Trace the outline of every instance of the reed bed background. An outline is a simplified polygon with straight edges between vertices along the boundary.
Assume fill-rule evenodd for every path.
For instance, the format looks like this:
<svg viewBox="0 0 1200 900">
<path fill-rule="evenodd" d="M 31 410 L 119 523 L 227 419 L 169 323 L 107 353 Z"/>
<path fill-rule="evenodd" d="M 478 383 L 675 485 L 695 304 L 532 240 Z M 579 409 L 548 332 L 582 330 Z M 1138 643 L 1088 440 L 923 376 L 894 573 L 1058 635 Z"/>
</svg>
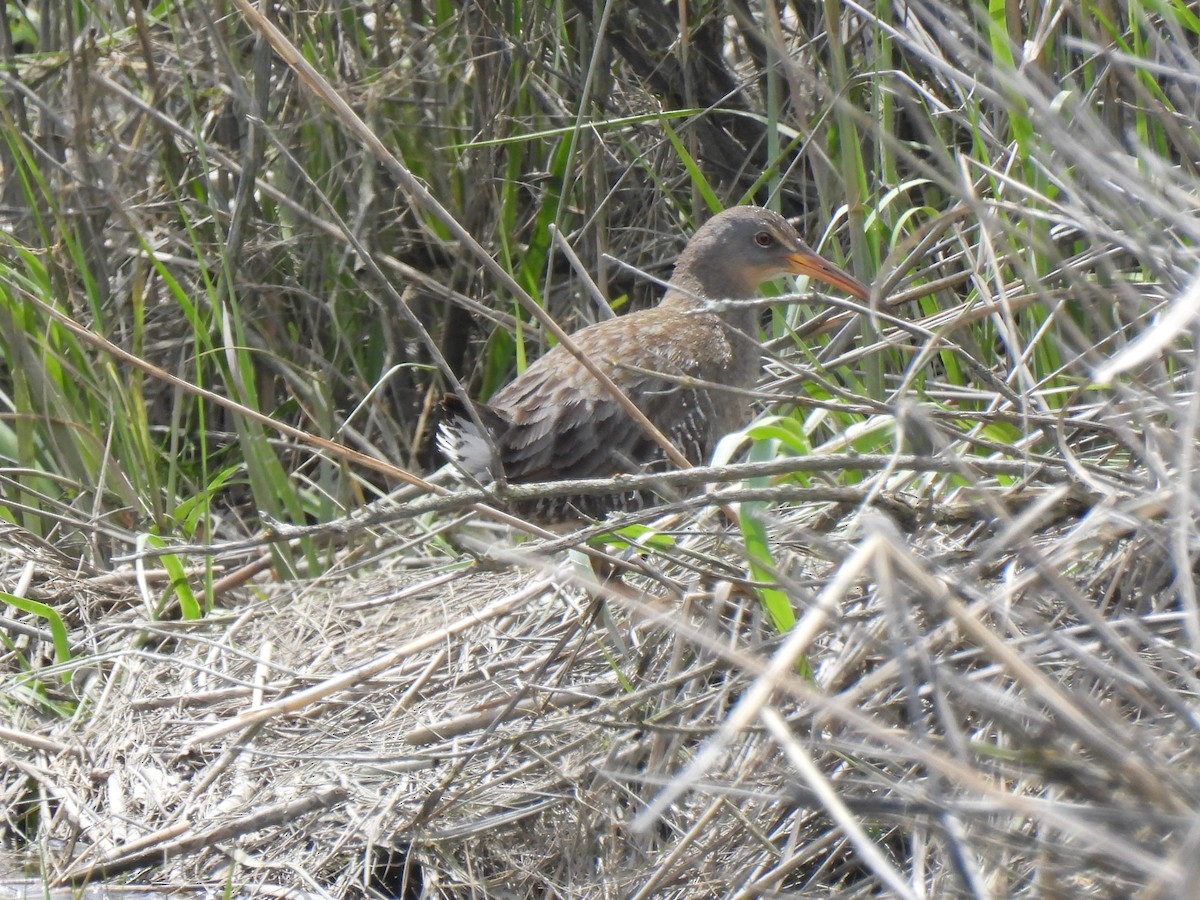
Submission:
<svg viewBox="0 0 1200 900">
<path fill-rule="evenodd" d="M 1200 10 L 1189 2 L 907 3 L 331 3 L 254 9 L 244 2 L 68 3 L 9 3 L 0 32 L 0 574 L 0 832 L 18 878 L 48 887 L 96 881 L 324 896 L 1188 896 L 1197 881 L 1198 746 L 1195 452 L 1200 400 L 1193 354 L 1200 295 Z M 533 302 L 568 329 L 654 301 L 686 236 L 714 210 L 745 201 L 773 206 L 797 221 L 814 246 L 874 286 L 869 308 L 802 290 L 763 315 L 769 369 L 751 427 L 723 442 L 712 465 L 677 475 L 655 512 L 554 537 L 498 526 L 471 503 L 504 503 L 487 493 L 392 491 L 439 466 L 431 439 L 446 390 L 484 399 L 551 343 L 528 312 Z M 584 554 L 608 556 L 622 576 L 601 584 Z"/>
</svg>

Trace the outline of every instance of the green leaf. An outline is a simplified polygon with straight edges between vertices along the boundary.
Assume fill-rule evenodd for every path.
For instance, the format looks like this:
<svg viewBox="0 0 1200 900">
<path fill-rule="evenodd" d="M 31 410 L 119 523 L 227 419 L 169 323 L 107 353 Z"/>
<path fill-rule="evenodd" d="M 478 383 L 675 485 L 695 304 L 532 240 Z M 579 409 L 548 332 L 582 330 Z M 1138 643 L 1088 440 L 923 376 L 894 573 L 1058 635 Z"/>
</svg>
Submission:
<svg viewBox="0 0 1200 900">
<path fill-rule="evenodd" d="M 58 664 L 63 665 L 70 661 L 71 655 L 67 630 L 61 616 L 51 607 L 43 603 L 0 591 L 0 600 L 28 613 L 38 616 L 46 620 L 51 633 L 55 649 L 55 656 Z M 70 682 L 70 672 L 64 672 L 61 677 L 64 682 Z"/>
<path fill-rule="evenodd" d="M 164 554 L 158 558 L 170 577 L 170 588 L 179 602 L 183 618 L 190 621 L 200 619 L 202 615 L 202 608 L 192 591 L 187 579 L 184 567 L 179 557 L 173 554 Z M 145 545 L 158 549 L 163 549 L 168 545 L 156 535 L 145 535 L 144 540 Z"/>
</svg>

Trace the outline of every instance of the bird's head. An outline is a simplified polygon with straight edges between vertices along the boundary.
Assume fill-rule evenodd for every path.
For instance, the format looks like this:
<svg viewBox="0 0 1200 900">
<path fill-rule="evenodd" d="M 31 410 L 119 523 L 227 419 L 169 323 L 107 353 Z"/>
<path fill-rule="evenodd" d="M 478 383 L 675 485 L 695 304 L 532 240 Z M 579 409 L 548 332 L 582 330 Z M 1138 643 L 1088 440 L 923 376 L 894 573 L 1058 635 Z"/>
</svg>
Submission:
<svg viewBox="0 0 1200 900">
<path fill-rule="evenodd" d="M 870 297 L 867 286 L 839 267 L 821 257 L 804 242 L 794 227 L 778 214 L 764 208 L 746 206 L 727 209 L 710 219 L 696 232 L 679 258 L 672 283 L 683 291 L 691 291 L 710 299 L 753 297 L 760 285 L 784 275 L 804 275 L 826 283 L 864 301 Z"/>
</svg>

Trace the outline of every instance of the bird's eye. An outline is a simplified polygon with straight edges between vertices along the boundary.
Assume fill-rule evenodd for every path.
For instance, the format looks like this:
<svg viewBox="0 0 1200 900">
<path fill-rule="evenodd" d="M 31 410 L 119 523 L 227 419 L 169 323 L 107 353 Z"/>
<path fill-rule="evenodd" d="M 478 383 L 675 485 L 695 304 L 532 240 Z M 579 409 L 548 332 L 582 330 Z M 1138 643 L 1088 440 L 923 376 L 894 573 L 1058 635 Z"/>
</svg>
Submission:
<svg viewBox="0 0 1200 900">
<path fill-rule="evenodd" d="M 764 231 L 759 231 L 754 238 L 756 244 L 761 247 L 766 248 L 773 246 L 776 242 L 774 237 L 768 232 Z"/>
</svg>

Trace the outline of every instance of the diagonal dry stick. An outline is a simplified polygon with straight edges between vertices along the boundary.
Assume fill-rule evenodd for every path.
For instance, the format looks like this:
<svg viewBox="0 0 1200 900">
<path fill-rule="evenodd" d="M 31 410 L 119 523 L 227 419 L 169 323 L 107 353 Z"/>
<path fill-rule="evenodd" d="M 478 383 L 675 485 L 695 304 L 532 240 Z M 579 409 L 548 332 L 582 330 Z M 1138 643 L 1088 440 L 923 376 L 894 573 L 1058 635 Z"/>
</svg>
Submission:
<svg viewBox="0 0 1200 900">
<path fill-rule="evenodd" d="M 91 861 L 77 865 L 56 878 L 56 884 L 62 885 L 111 878 L 134 869 L 160 867 L 170 860 L 210 848 L 215 844 L 286 823 L 290 824 L 300 817 L 321 811 L 342 802 L 350 795 L 344 787 L 327 785 L 314 789 L 300 798 L 269 805 L 228 821 L 223 821 L 204 831 L 195 831 L 190 822 L 186 820 L 120 847 L 102 861 Z"/>
</svg>

